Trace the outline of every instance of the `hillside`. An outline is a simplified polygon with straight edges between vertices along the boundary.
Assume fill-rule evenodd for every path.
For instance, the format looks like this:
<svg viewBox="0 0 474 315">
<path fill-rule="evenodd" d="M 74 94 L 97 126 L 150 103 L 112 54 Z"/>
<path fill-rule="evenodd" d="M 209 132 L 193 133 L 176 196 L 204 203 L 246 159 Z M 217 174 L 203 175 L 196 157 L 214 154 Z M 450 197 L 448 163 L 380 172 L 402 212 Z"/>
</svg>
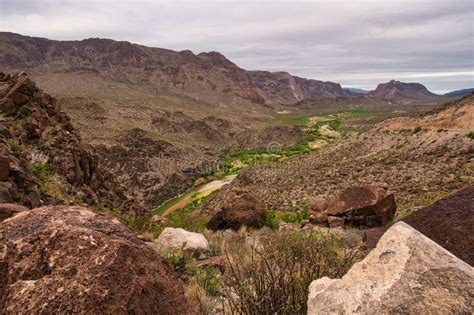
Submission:
<svg viewBox="0 0 474 315">
<path fill-rule="evenodd" d="M 115 177 L 102 167 L 100 158 L 91 148 L 84 145 L 79 134 L 70 123 L 70 118 L 62 112 L 56 99 L 38 89 L 24 72 L 13 76 L 0 73 L 0 148 L 0 203 L 17 203 L 32 208 L 50 204 L 86 204 L 99 208 L 104 206 L 110 209 L 117 205 L 128 215 L 146 214 L 146 210 L 139 202 L 116 181 Z"/>
<path fill-rule="evenodd" d="M 379 84 L 375 90 L 368 92 L 368 95 L 379 98 L 395 100 L 399 99 L 414 100 L 430 100 L 438 98 L 439 96 L 429 91 L 426 87 L 419 83 L 407 83 L 399 81 L 391 80 L 390 82 L 384 83 Z"/>
<path fill-rule="evenodd" d="M 449 92 L 444 94 L 445 97 L 454 98 L 458 98 L 466 96 L 474 92 L 474 88 L 470 88 L 466 89 L 463 89 Z"/>
<path fill-rule="evenodd" d="M 474 183 L 474 178 L 472 161 L 473 141 L 471 136 L 474 107 L 474 95 L 462 99 L 447 103 L 438 110 L 418 117 L 397 117 L 381 122 L 365 133 L 349 133 L 339 141 L 315 151 L 290 160 L 262 165 L 253 165 L 244 170 L 226 189 L 236 187 L 251 190 L 264 203 L 266 209 L 278 211 L 298 211 L 308 206 L 310 201 L 316 197 L 326 198 L 356 184 L 371 183 L 384 183 L 396 195 L 399 215 L 420 206 L 424 206 L 449 193 Z M 225 189 L 201 206 L 202 213 L 212 213 L 221 206 L 221 199 L 225 194 Z M 315 120 L 324 118 L 314 116 Z"/>
</svg>

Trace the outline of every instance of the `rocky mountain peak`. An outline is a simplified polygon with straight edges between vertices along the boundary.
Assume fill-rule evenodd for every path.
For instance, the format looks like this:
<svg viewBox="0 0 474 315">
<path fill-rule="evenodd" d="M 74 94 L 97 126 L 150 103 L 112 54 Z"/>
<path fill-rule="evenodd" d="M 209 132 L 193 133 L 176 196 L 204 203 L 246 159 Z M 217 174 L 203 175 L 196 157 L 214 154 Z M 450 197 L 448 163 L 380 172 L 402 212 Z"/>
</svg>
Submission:
<svg viewBox="0 0 474 315">
<path fill-rule="evenodd" d="M 395 80 L 391 80 L 388 82 L 379 84 L 375 90 L 368 93 L 369 95 L 380 98 L 393 99 L 399 98 L 414 99 L 431 99 L 436 98 L 439 96 L 429 91 L 423 84 L 417 83 L 407 83 Z"/>
</svg>

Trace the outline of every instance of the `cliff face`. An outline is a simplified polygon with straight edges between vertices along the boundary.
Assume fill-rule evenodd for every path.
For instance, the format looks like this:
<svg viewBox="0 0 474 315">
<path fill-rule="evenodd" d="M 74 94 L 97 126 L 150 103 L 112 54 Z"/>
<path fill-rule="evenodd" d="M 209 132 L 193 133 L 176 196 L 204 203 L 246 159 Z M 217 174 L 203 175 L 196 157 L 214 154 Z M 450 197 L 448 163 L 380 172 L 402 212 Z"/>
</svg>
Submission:
<svg viewBox="0 0 474 315">
<path fill-rule="evenodd" d="M 284 104 L 294 104 L 306 100 L 311 100 L 323 97 L 333 97 L 350 96 L 338 83 L 318 81 L 293 76 L 286 72 L 275 72 L 275 73 L 264 71 L 252 71 L 250 74 L 253 82 L 257 88 L 273 98 L 278 102 Z"/>
</svg>

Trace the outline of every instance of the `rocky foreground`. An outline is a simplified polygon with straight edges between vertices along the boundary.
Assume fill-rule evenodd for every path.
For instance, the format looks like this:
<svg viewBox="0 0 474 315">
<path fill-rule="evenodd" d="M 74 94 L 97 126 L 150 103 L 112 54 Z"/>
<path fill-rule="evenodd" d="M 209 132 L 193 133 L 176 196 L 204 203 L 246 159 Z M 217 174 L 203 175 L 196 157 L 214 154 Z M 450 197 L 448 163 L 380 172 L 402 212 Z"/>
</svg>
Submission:
<svg viewBox="0 0 474 315">
<path fill-rule="evenodd" d="M 63 313 L 86 314 L 94 313 L 121 314 L 197 314 L 197 309 L 187 301 L 182 284 L 164 258 L 143 242 L 132 236 L 128 229 L 116 220 L 93 212 L 87 208 L 66 206 L 48 206 L 18 213 L 0 223 L 0 242 L 2 246 L 0 253 L 0 314 L 34 314 Z"/>
<path fill-rule="evenodd" d="M 403 222 L 399 222 L 391 227 L 383 236 L 374 250 L 362 261 L 353 266 L 349 272 L 341 279 L 332 280 L 328 278 L 321 278 L 312 283 L 309 290 L 308 307 L 308 314 L 391 314 L 398 313 L 421 314 L 469 314 L 474 308 L 474 269 L 469 265 L 456 257 L 420 233 Z"/>
</svg>

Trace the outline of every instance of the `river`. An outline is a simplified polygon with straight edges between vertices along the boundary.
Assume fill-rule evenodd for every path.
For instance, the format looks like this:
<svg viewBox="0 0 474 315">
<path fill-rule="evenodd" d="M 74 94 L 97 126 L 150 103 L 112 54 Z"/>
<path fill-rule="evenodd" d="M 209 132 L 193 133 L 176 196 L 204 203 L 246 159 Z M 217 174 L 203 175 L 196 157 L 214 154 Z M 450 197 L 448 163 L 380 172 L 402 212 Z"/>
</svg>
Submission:
<svg viewBox="0 0 474 315">
<path fill-rule="evenodd" d="M 167 201 L 160 206 L 154 213 L 163 216 L 167 216 L 176 210 L 188 206 L 193 201 L 193 197 L 198 193 L 200 197 L 204 197 L 221 188 L 225 185 L 230 183 L 237 175 L 231 175 L 223 178 L 224 179 L 215 180 L 199 186 L 194 187 L 182 194 Z"/>
</svg>

